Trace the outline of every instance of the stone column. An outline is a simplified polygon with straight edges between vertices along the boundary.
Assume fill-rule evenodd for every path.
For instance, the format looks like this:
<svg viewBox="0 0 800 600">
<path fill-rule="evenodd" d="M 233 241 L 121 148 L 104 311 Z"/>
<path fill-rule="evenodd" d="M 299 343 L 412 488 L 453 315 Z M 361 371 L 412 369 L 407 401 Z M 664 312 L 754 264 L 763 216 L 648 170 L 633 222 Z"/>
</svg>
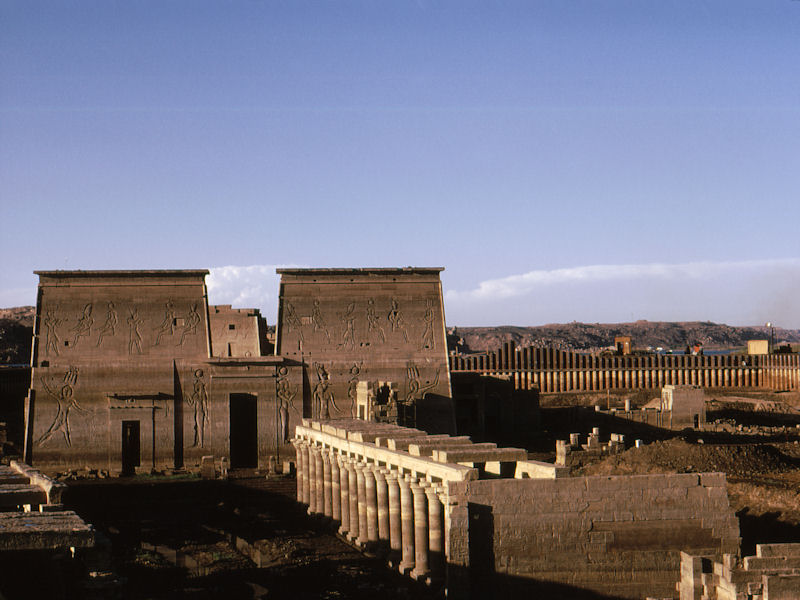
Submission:
<svg viewBox="0 0 800 600">
<path fill-rule="evenodd" d="M 313 443 L 309 447 L 308 457 L 309 467 L 309 493 L 308 514 L 315 514 L 317 511 L 317 464 L 316 459 L 319 451 Z"/>
<path fill-rule="evenodd" d="M 364 468 L 365 484 L 366 514 L 367 522 L 367 541 L 373 545 L 378 541 L 377 497 L 376 492 L 376 476 L 377 466 L 368 466 Z"/>
<path fill-rule="evenodd" d="M 429 547 L 429 560 L 431 575 L 433 579 L 441 579 L 444 575 L 444 538 L 443 505 L 438 494 L 438 490 L 431 487 L 426 490 L 428 505 Z"/>
<path fill-rule="evenodd" d="M 344 456 L 338 456 L 340 483 L 340 495 L 341 521 L 339 533 L 343 535 L 349 531 L 350 524 L 349 515 L 349 478 L 347 466 L 347 458 Z"/>
<path fill-rule="evenodd" d="M 332 487 L 331 474 L 331 463 L 330 450 L 324 447 L 321 452 L 321 456 L 323 468 L 323 496 L 322 513 L 327 517 L 332 517 L 332 502 L 331 491 Z"/>
<path fill-rule="evenodd" d="M 315 446 L 314 449 L 314 485 L 316 489 L 316 502 L 314 505 L 314 512 L 321 516 L 323 510 L 324 504 L 325 473 L 325 468 L 322 462 L 322 448 Z"/>
<path fill-rule="evenodd" d="M 302 461 L 302 455 L 303 453 L 302 442 L 296 439 L 292 441 L 292 442 L 295 447 L 296 453 L 296 495 L 298 503 L 303 503 L 303 487 L 302 480 L 304 472 Z"/>
<path fill-rule="evenodd" d="M 367 505 L 366 495 L 365 465 L 359 462 L 355 465 L 357 482 L 358 524 L 359 522 L 358 535 L 356 542 L 360 545 L 365 545 L 368 540 Z"/>
<path fill-rule="evenodd" d="M 410 486 L 410 477 L 406 478 L 399 478 L 401 519 L 401 547 L 402 559 L 399 566 L 400 570 L 404 574 L 410 572 L 414 565 L 415 552 L 414 549 L 414 506 L 412 492 Z"/>
<path fill-rule="evenodd" d="M 428 523 L 428 512 L 427 499 L 424 486 L 428 486 L 426 481 L 410 485 L 413 496 L 414 523 L 415 567 L 411 575 L 416 579 L 423 578 L 429 574 L 428 557 L 429 532 Z"/>
<path fill-rule="evenodd" d="M 338 455 L 333 449 L 330 458 L 331 480 L 331 492 L 332 514 L 332 518 L 337 521 L 341 521 L 341 503 L 340 480 L 340 472 L 338 460 Z"/>
<path fill-rule="evenodd" d="M 375 470 L 377 509 L 378 531 L 378 539 L 385 542 L 389 542 L 389 514 L 388 491 L 388 486 L 386 478 L 386 469 L 380 468 Z"/>
<path fill-rule="evenodd" d="M 347 537 L 350 541 L 354 541 L 358 537 L 359 529 L 358 497 L 357 488 L 357 475 L 355 467 L 356 463 L 355 459 L 350 458 L 347 463 L 348 479 L 348 487 L 349 491 L 348 495 L 349 513 L 349 527 Z"/>
<path fill-rule="evenodd" d="M 388 493 L 389 537 L 390 552 L 395 559 L 401 555 L 402 548 L 401 509 L 400 487 L 397 473 L 391 471 L 386 474 Z"/>
</svg>

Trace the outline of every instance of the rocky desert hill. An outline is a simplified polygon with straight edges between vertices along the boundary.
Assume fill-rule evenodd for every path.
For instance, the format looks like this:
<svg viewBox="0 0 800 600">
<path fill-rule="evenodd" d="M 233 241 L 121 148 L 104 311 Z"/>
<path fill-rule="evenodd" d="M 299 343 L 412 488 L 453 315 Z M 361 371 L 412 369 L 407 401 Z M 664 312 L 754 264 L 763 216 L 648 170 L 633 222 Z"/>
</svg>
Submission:
<svg viewBox="0 0 800 600">
<path fill-rule="evenodd" d="M 749 339 L 769 339 L 770 332 L 768 327 L 741 327 L 709 322 L 654 322 L 641 320 L 631 323 L 604 324 L 596 323 L 585 323 L 551 324 L 533 327 L 504 326 L 498 327 L 464 327 L 448 328 L 450 344 L 460 339 L 459 349 L 463 352 L 479 352 L 495 349 L 505 342 L 514 341 L 518 347 L 554 347 L 566 350 L 593 351 L 613 346 L 615 336 L 630 335 L 636 348 L 660 348 L 681 351 L 688 345 L 700 343 L 707 349 L 730 349 L 744 347 Z M 774 328 L 774 342 L 800 343 L 800 330 Z"/>
<path fill-rule="evenodd" d="M 0 364 L 26 364 L 30 362 L 32 329 L 35 309 L 30 306 L 0 309 Z"/>
</svg>

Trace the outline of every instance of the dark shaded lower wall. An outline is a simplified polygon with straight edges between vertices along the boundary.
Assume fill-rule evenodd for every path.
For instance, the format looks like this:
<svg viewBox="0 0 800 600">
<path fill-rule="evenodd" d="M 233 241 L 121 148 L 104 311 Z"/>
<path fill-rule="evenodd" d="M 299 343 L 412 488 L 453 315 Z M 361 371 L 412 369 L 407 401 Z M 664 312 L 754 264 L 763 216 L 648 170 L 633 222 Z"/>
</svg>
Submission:
<svg viewBox="0 0 800 600">
<path fill-rule="evenodd" d="M 448 539 L 448 587 L 450 597 L 488 598 L 539 590 L 555 585 L 571 586 L 591 593 L 624 598 L 671 597 L 680 578 L 680 551 L 710 554 L 737 553 L 739 542 L 738 522 L 728 503 L 724 474 L 676 474 L 672 475 L 605 476 L 544 480 L 486 480 L 449 483 L 450 508 L 446 534 Z M 469 577 L 455 576 L 466 568 Z"/>
</svg>

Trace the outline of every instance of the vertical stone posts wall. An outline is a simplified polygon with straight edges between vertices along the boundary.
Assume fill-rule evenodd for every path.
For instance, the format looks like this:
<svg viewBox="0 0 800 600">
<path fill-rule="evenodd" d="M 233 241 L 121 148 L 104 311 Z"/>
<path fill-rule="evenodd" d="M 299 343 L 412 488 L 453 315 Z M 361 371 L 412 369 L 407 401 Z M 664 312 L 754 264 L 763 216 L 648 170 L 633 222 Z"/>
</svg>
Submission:
<svg viewBox="0 0 800 600">
<path fill-rule="evenodd" d="M 545 348 L 516 348 L 513 342 L 507 342 L 499 349 L 485 355 L 449 356 L 450 371 L 470 371 L 492 376 L 508 376 L 517 389 L 527 390 L 537 386 L 542 393 L 626 389 L 658 389 L 666 385 L 698 385 L 704 387 L 749 387 L 782 390 L 792 390 L 800 388 L 800 355 L 792 354 L 761 356 L 735 355 L 661 355 L 604 357 Z"/>
</svg>

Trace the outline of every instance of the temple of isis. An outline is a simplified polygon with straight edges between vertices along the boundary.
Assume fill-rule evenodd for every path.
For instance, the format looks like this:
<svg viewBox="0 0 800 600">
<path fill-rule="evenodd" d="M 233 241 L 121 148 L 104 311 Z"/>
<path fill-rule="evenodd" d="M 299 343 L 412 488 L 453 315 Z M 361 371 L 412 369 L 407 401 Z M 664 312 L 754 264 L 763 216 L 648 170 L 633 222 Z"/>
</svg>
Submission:
<svg viewBox="0 0 800 600">
<path fill-rule="evenodd" d="M 439 268 L 398 269 L 282 269 L 275 353 L 268 350 L 265 321 L 258 310 L 234 309 L 229 306 L 208 306 L 204 270 L 136 271 L 40 271 L 32 356 L 31 386 L 26 403 L 25 459 L 39 467 L 53 470 L 89 467 L 128 473 L 198 466 L 203 456 L 225 457 L 230 468 L 265 468 L 268 457 L 294 454 L 289 441 L 302 418 L 356 417 L 359 389 L 364 410 L 381 419 L 423 426 L 437 432 L 456 433 L 448 366 Z"/>
</svg>

